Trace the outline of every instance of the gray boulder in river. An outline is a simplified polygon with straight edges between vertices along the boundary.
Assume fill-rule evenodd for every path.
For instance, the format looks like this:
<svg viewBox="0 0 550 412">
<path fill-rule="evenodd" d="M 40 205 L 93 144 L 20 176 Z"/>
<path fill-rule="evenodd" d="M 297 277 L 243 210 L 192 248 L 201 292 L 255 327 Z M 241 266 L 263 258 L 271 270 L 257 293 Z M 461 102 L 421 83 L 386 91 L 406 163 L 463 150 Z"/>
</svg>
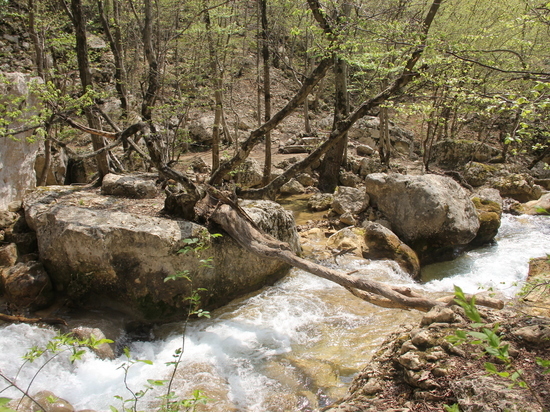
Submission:
<svg viewBox="0 0 550 412">
<path fill-rule="evenodd" d="M 25 213 L 30 227 L 36 231 L 40 258 L 51 278 L 57 292 L 78 303 L 99 304 L 108 303 L 133 314 L 136 318 L 149 321 L 166 321 L 182 315 L 189 303 L 185 298 L 191 295 L 192 290 L 206 289 L 200 292 L 202 307 L 210 308 L 221 306 L 236 297 L 257 289 L 282 277 L 288 272 L 289 266 L 277 261 L 258 257 L 245 250 L 227 235 L 211 238 L 205 227 L 188 221 L 128 213 L 115 210 L 120 200 L 109 196 L 100 196 L 96 191 L 53 186 L 35 190 L 25 200 Z M 292 215 L 273 202 L 256 202 L 251 217 L 262 227 L 289 244 L 293 250 L 299 251 L 299 243 Z M 168 276 L 184 273 L 188 278 L 165 281 Z M 190 246 L 186 254 L 181 251 Z"/>
<path fill-rule="evenodd" d="M 371 205 L 375 206 L 384 214 L 391 224 L 392 230 L 418 254 L 423 264 L 435 260 L 441 260 L 449 257 L 455 249 L 466 245 L 474 239 L 478 231 L 480 224 L 476 209 L 467 192 L 451 178 L 432 174 L 417 176 L 412 176 L 397 174 L 374 173 L 367 176 L 365 181 L 366 191 L 370 198 Z"/>
</svg>

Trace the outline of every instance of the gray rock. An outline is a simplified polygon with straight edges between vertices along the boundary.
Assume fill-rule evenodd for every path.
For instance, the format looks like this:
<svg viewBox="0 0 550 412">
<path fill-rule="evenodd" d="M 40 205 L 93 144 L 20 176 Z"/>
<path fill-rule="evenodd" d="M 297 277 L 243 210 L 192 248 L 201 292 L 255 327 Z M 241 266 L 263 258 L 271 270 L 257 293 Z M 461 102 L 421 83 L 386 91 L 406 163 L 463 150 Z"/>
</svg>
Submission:
<svg viewBox="0 0 550 412">
<path fill-rule="evenodd" d="M 345 171 L 341 171 L 339 175 L 339 183 L 341 186 L 352 187 L 356 187 L 361 181 L 361 180 L 358 176 L 351 172 Z"/>
<path fill-rule="evenodd" d="M 68 157 L 64 150 L 62 149 L 51 154 L 51 161 L 50 166 L 46 172 L 48 174 L 44 185 L 61 185 L 65 184 L 66 175 L 67 173 Z M 36 161 L 34 166 L 37 178 L 39 178 L 42 174 L 45 162 L 45 155 L 43 151 L 37 155 Z"/>
<path fill-rule="evenodd" d="M 491 179 L 489 183 L 492 187 L 497 189 L 500 193 L 502 197 L 509 197 L 521 202 L 526 202 L 539 199 L 542 194 L 542 188 L 534 183 L 534 179 L 530 176 L 526 174 L 512 173 L 505 176 L 502 176 Z"/>
<path fill-rule="evenodd" d="M 455 321 L 455 313 L 451 308 L 439 306 L 435 306 L 428 312 L 424 315 L 421 321 L 421 325 L 429 325 L 433 323 L 451 323 Z"/>
<path fill-rule="evenodd" d="M 3 281 L 5 294 L 7 301 L 16 306 L 22 308 L 40 309 L 46 307 L 52 303 L 53 295 L 53 289 L 50 279 L 43 266 L 40 262 L 29 262 L 27 263 L 19 263 L 12 267 L 2 272 Z"/>
<path fill-rule="evenodd" d="M 457 140 L 446 139 L 436 143 L 432 147 L 431 156 L 431 160 L 441 167 L 452 168 L 468 163 L 469 161 L 482 162 L 486 162 L 500 154 L 500 150 L 487 144 L 478 141 L 461 139 Z"/>
<path fill-rule="evenodd" d="M 303 185 L 295 179 L 291 179 L 280 188 L 281 195 L 282 194 L 289 195 L 293 195 L 305 193 L 305 189 Z"/>
<path fill-rule="evenodd" d="M 332 204 L 333 210 L 338 214 L 342 214 L 347 212 L 357 214 L 364 211 L 369 202 L 369 198 L 363 190 L 350 187 L 340 186 L 336 188 Z"/>
<path fill-rule="evenodd" d="M 331 206 L 334 198 L 332 194 L 324 193 L 316 193 L 309 198 L 308 203 L 308 208 L 312 211 L 321 211 L 328 210 Z"/>
<path fill-rule="evenodd" d="M 0 267 L 4 266 L 5 267 L 9 267 L 14 266 L 18 258 L 17 247 L 15 243 L 11 243 L 9 244 L 0 246 Z"/>
<path fill-rule="evenodd" d="M 529 401 L 526 395 L 526 390 L 518 387 L 510 388 L 510 382 L 491 375 L 488 376 L 484 371 L 470 373 L 467 378 L 463 378 L 459 380 L 450 380 L 450 386 L 458 400 L 458 404 L 461 411 L 468 412 L 493 412 L 508 411 L 512 412 L 537 411 L 541 411 L 540 407 L 533 399 Z"/>
<path fill-rule="evenodd" d="M 367 145 L 358 145 L 356 149 L 356 151 L 357 155 L 362 156 L 370 156 L 374 154 L 376 152 L 375 151 L 371 146 Z"/>
<path fill-rule="evenodd" d="M 339 218 L 340 222 L 343 224 L 351 226 L 355 226 L 357 222 L 352 213 L 348 212 L 344 212 L 346 213 L 341 214 Z"/>
<path fill-rule="evenodd" d="M 237 171 L 233 175 L 232 179 L 235 183 L 239 184 L 244 187 L 253 187 L 257 186 L 261 184 L 263 179 L 263 169 L 258 162 L 254 159 L 249 158 L 244 161 L 239 167 Z"/>
<path fill-rule="evenodd" d="M 259 257 L 245 250 L 227 235 L 214 239 L 208 237 L 205 227 L 188 221 L 167 219 L 100 209 L 80 207 L 79 199 L 86 193 L 53 188 L 49 191 L 40 190 L 32 193 L 24 200 L 28 223 L 36 230 L 40 255 L 58 290 L 77 303 L 81 303 L 93 294 L 96 305 L 115 301 L 120 309 L 141 320 L 165 322 L 180 316 L 188 305 L 184 299 L 194 289 L 205 288 L 201 302 L 204 306 L 217 307 L 240 295 L 257 289 L 280 278 L 288 272 L 289 265 Z M 292 215 L 271 202 L 256 202 L 250 215 L 264 230 L 290 244 L 295 251 L 299 251 L 299 243 Z M 177 253 L 188 244 L 188 239 L 196 239 L 204 244 L 203 252 Z M 193 280 L 192 284 L 184 279 L 165 282 L 165 278 L 187 270 Z M 200 260 L 211 258 L 214 268 L 206 267 Z M 102 196 L 86 202 L 101 205 Z"/>
<path fill-rule="evenodd" d="M 379 209 L 391 223 L 393 231 L 405 242 L 412 247 L 416 252 L 425 256 L 426 252 L 438 248 L 445 248 L 468 244 L 476 235 L 480 225 L 475 206 L 464 189 L 452 179 L 444 176 L 434 175 L 410 176 L 395 174 L 386 174 L 379 173 L 368 175 L 365 182 L 367 194 L 371 196 L 371 203 Z"/>
<path fill-rule="evenodd" d="M 298 175 L 297 174 L 296 179 L 297 181 L 304 186 L 307 187 L 313 186 L 315 184 L 315 180 L 310 174 L 306 173 L 302 173 Z"/>
<path fill-rule="evenodd" d="M 0 229 L 4 229 L 10 227 L 14 225 L 18 217 L 19 216 L 15 213 L 7 210 L 0 210 Z"/>
<path fill-rule="evenodd" d="M 550 347 L 550 326 L 546 325 L 534 325 L 532 326 L 527 326 L 513 331 L 512 334 L 517 337 L 524 341 L 537 346 L 544 347 Z"/>
<path fill-rule="evenodd" d="M 103 177 L 101 193 L 105 195 L 110 195 L 136 199 L 146 199 L 155 198 L 159 193 L 157 186 L 151 176 L 135 175 L 118 175 L 110 173 Z"/>
</svg>

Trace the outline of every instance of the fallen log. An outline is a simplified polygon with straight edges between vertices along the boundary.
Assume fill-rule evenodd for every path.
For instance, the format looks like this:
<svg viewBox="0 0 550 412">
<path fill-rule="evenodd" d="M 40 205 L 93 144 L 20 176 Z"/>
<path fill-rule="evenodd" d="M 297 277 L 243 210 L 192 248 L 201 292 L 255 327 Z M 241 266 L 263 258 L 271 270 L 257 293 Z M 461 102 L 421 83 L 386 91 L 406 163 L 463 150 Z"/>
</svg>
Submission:
<svg viewBox="0 0 550 412">
<path fill-rule="evenodd" d="M 60 318 L 28 318 L 23 316 L 19 316 L 9 315 L 2 313 L 0 313 L 0 321 L 8 322 L 13 323 L 17 322 L 22 323 L 30 323 L 28 324 L 43 323 L 53 325 L 67 325 L 66 321 Z"/>
<path fill-rule="evenodd" d="M 320 277 L 334 282 L 346 288 L 356 296 L 378 306 L 405 309 L 416 309 L 420 311 L 427 311 L 436 306 L 446 306 L 453 303 L 454 295 L 443 301 L 425 297 L 413 291 L 409 288 L 394 286 L 337 271 L 296 256 L 291 250 L 289 245 L 261 231 L 239 206 L 217 189 L 207 185 L 207 195 L 196 206 L 195 210 L 199 216 L 216 223 L 244 248 L 253 253 L 269 259 L 276 259 Z M 490 303 L 492 307 L 499 306 L 493 299 Z M 479 299 L 478 303 L 482 305 L 488 301 Z"/>
</svg>

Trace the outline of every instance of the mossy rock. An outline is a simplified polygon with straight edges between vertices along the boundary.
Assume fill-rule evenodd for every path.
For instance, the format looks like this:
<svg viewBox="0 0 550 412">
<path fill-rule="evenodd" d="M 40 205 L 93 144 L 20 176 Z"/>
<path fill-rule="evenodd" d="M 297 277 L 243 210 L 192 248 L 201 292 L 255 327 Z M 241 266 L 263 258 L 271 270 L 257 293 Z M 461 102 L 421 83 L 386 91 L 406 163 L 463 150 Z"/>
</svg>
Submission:
<svg viewBox="0 0 550 412">
<path fill-rule="evenodd" d="M 477 197 L 473 197 L 471 200 L 475 205 L 480 223 L 480 226 L 475 238 L 471 241 L 470 245 L 474 246 L 478 246 L 492 242 L 497 234 L 501 224 L 502 207 L 499 203 L 494 201 Z"/>
<path fill-rule="evenodd" d="M 469 162 L 464 168 L 463 175 L 468 184 L 474 187 L 478 187 L 486 184 L 491 177 L 495 176 L 499 169 L 496 166 L 483 163 L 475 162 Z"/>
</svg>

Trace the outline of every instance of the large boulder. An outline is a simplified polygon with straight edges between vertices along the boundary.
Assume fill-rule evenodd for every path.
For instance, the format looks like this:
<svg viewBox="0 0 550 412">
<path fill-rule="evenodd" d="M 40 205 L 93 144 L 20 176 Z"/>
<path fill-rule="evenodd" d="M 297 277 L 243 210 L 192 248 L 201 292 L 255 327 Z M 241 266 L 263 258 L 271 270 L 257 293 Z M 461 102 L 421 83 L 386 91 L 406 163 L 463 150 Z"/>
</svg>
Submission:
<svg viewBox="0 0 550 412">
<path fill-rule="evenodd" d="M 398 174 L 388 174 L 379 173 L 366 176 L 366 190 L 371 200 L 371 204 L 379 209 L 386 217 L 391 224 L 392 230 L 406 243 L 414 249 L 424 263 L 429 260 L 448 258 L 448 252 L 458 247 L 466 245 L 473 240 L 476 235 L 480 225 L 475 206 L 464 189 L 449 177 L 433 175 L 410 176 Z"/>
<path fill-rule="evenodd" d="M 12 135 L 0 134 L 0 209 L 6 209 L 11 201 L 22 200 L 26 190 L 34 188 L 36 184 L 36 175 L 34 169 L 35 160 L 40 147 L 40 142 L 36 139 L 30 139 L 33 133 L 33 129 Z M 34 81 L 42 81 L 38 78 L 33 78 L 21 73 L 5 73 L 6 82 L 0 80 L 0 105 L 6 105 L 5 113 L 13 111 L 23 111 L 28 118 L 38 113 L 38 104 L 35 97 L 29 90 L 29 84 Z M 9 122 L 9 128 L 13 130 L 24 129 L 26 124 L 22 119 L 12 119 L 3 115 L 5 121 Z"/>
<path fill-rule="evenodd" d="M 202 305 L 210 308 L 219 306 L 240 295 L 255 290 L 284 276 L 290 267 L 277 261 L 258 257 L 245 250 L 227 235 L 213 239 L 205 227 L 188 221 L 125 213 L 107 209 L 115 202 L 113 198 L 71 188 L 52 187 L 47 190 L 36 190 L 25 199 L 25 209 L 29 225 L 36 230 L 41 261 L 50 275 L 57 292 L 66 295 L 72 302 L 93 304 L 113 303 L 142 320 L 155 321 L 167 321 L 181 315 L 189 305 L 185 298 L 201 287 Z M 257 224 L 289 244 L 298 252 L 298 239 L 293 219 L 290 214 L 270 202 L 261 210 L 251 211 L 251 217 L 257 220 Z M 179 280 L 165 281 L 168 277 L 179 276 Z"/>
</svg>

